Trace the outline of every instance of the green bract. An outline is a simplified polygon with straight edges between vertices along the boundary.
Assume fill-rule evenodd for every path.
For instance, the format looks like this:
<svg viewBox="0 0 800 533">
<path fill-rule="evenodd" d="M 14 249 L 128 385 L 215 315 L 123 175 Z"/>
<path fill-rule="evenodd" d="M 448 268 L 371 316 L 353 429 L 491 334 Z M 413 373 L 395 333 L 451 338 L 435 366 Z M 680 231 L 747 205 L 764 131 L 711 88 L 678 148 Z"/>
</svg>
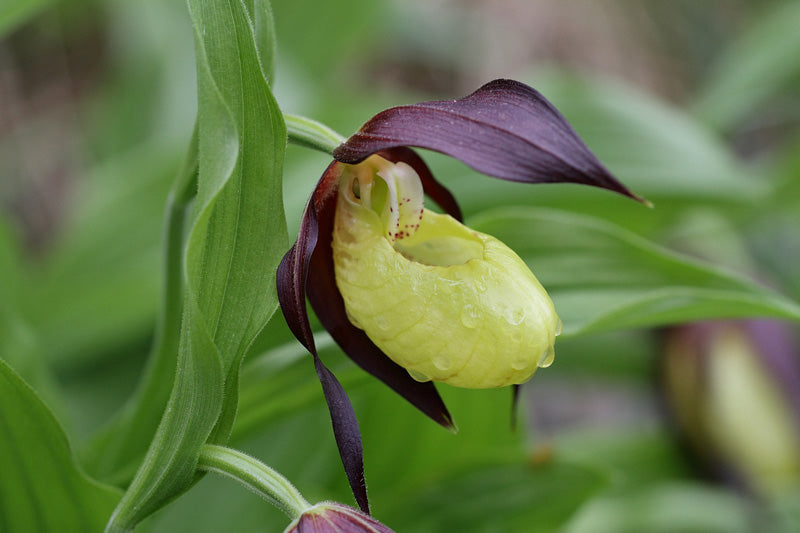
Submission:
<svg viewBox="0 0 800 533">
<path fill-rule="evenodd" d="M 382 351 L 419 381 L 434 380 L 465 388 L 493 388 L 526 382 L 539 366 L 549 366 L 554 356 L 554 343 L 561 326 L 549 296 L 527 266 L 510 248 L 491 236 L 471 230 L 449 216 L 422 209 L 422 188 L 412 168 L 402 163 L 394 164 L 374 155 L 362 164 L 346 167 L 340 179 L 333 239 L 333 253 L 336 278 L 350 321 L 364 332 Z"/>
</svg>

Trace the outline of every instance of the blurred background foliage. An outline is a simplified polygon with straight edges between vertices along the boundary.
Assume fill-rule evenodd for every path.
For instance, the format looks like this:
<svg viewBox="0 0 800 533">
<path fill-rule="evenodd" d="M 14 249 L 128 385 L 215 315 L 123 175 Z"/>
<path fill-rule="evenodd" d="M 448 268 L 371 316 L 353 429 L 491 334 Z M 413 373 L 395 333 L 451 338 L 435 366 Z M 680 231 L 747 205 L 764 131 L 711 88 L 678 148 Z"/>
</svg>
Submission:
<svg viewBox="0 0 800 533">
<path fill-rule="evenodd" d="M 346 135 L 385 106 L 467 94 L 489 79 L 512 76 L 537 88 L 561 110 L 595 153 L 621 180 L 657 206 L 651 211 L 601 191 L 559 186 L 528 187 L 484 179 L 454 160 L 425 153 L 437 176 L 454 190 L 469 220 L 504 230 L 485 210 L 509 205 L 564 209 L 601 218 L 625 232 L 764 282 L 789 299 L 800 300 L 800 22 L 800 3 L 791 0 L 690 2 L 514 0 L 273 0 L 279 54 L 274 91 L 283 111 L 313 116 Z M 191 26 L 181 0 L 5 0 L 0 13 L 0 354 L 41 396 L 58 417 L 78 452 L 133 391 L 151 341 L 160 284 L 161 230 L 165 198 L 192 131 L 196 102 Z M 524 428 L 509 431 L 510 392 L 442 390 L 461 431 L 455 436 L 441 430 L 347 361 L 324 334 L 319 337 L 328 361 L 352 396 L 364 436 L 367 475 L 376 516 L 399 531 L 685 532 L 796 531 L 800 520 L 797 488 L 756 496 L 746 488 L 712 482 L 677 435 L 663 402 L 658 363 L 669 331 L 603 331 L 560 340 L 555 363 L 522 389 Z M 308 359 L 277 315 L 254 345 L 242 371 L 240 414 L 231 443 L 257 456 L 290 478 L 308 499 L 350 501 L 322 399 Z M 226 480 L 206 477 L 194 489 L 147 521 L 153 531 L 274 531 L 285 526 L 281 513 Z M 284 191 L 290 235 L 297 230 L 301 208 L 329 158 L 294 146 L 287 150 Z M 561 242 L 557 228 L 534 236 Z"/>
</svg>

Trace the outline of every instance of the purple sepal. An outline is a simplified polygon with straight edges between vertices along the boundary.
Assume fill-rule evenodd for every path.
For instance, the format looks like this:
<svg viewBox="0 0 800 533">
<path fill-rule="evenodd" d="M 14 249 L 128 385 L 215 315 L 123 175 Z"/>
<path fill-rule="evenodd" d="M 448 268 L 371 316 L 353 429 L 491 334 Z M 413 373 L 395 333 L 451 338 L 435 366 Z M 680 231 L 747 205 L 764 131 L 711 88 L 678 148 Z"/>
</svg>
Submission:
<svg viewBox="0 0 800 533">
<path fill-rule="evenodd" d="M 498 79 L 488 83 L 470 95 L 458 100 L 433 101 L 391 108 L 376 115 L 333 152 L 334 158 L 345 163 L 357 163 L 374 153 L 399 147 L 412 146 L 440 152 L 458 159 L 479 172 L 502 179 L 530 183 L 549 183 L 570 182 L 605 188 L 643 202 L 610 173 L 586 146 L 566 120 L 541 94 L 529 86 L 513 80 Z"/>
</svg>

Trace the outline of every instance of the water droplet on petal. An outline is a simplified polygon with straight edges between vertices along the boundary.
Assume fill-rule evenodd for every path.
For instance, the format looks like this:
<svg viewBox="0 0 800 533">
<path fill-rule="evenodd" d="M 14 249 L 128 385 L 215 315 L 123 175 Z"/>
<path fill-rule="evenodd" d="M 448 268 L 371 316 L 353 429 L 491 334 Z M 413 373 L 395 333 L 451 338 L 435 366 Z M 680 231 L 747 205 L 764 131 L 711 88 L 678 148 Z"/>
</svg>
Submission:
<svg viewBox="0 0 800 533">
<path fill-rule="evenodd" d="M 513 370 L 523 370 L 529 367 L 530 363 L 529 359 L 524 358 L 520 358 L 512 361 L 511 366 Z"/>
<path fill-rule="evenodd" d="M 415 380 L 421 382 L 425 382 L 430 381 L 431 378 L 424 374 L 418 371 L 414 370 L 408 369 L 408 372 L 411 377 Z"/>
<path fill-rule="evenodd" d="M 486 292 L 487 288 L 487 286 L 484 278 L 482 277 L 474 280 L 474 285 L 479 292 Z"/>
<path fill-rule="evenodd" d="M 463 308 L 460 316 L 462 324 L 466 327 L 472 329 L 476 327 L 478 323 L 479 319 L 479 313 L 477 309 L 472 304 L 466 304 Z"/>
<path fill-rule="evenodd" d="M 557 317 L 557 321 L 555 331 L 555 336 L 559 336 L 562 333 L 563 329 L 563 323 L 561 319 Z"/>
<path fill-rule="evenodd" d="M 504 316 L 505 320 L 511 325 L 515 326 L 520 324 L 525 318 L 525 313 L 524 309 L 518 308 L 510 308 L 506 310 Z"/>
<path fill-rule="evenodd" d="M 555 355 L 555 351 L 553 346 L 549 346 L 543 353 L 540 357 L 538 364 L 539 367 L 544 368 L 549 367 L 553 363 Z"/>
<path fill-rule="evenodd" d="M 445 280 L 441 285 L 441 289 L 443 294 L 452 294 L 455 290 L 459 284 L 457 281 L 453 281 Z"/>
<path fill-rule="evenodd" d="M 447 371 L 451 366 L 451 362 L 449 358 L 440 354 L 433 359 L 433 364 L 438 370 L 443 371 Z"/>
</svg>

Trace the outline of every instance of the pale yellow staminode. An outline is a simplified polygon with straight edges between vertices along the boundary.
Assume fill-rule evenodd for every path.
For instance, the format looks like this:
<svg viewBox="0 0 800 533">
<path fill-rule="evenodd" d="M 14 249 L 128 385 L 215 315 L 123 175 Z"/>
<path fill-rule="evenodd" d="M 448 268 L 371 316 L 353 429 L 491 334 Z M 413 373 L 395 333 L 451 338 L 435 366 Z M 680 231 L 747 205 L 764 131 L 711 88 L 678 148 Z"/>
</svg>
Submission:
<svg viewBox="0 0 800 533">
<path fill-rule="evenodd" d="M 375 155 L 361 164 L 346 167 L 341 177 L 333 239 L 336 281 L 352 323 L 363 330 L 380 349 L 419 381 L 433 380 L 467 388 L 491 388 L 526 382 L 539 366 L 548 366 L 553 360 L 555 340 L 561 325 L 549 296 L 525 264 L 510 248 L 491 236 L 473 231 L 449 216 L 424 210 L 422 188 L 417 174 L 406 163 L 393 164 Z"/>
</svg>

